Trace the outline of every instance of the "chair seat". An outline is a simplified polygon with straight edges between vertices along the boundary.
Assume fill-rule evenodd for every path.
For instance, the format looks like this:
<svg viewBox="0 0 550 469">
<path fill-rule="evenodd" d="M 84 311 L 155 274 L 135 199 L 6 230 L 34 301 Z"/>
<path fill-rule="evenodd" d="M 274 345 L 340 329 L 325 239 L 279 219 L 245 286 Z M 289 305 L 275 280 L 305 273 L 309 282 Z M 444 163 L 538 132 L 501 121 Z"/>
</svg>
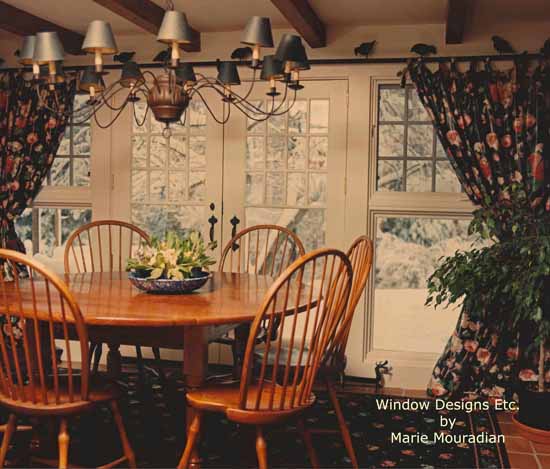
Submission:
<svg viewBox="0 0 550 469">
<path fill-rule="evenodd" d="M 258 410 L 254 410 L 259 390 L 259 386 L 252 384 L 248 387 L 246 409 L 239 409 L 239 402 L 240 390 L 238 384 L 208 386 L 187 392 L 187 400 L 190 406 L 202 410 L 225 413 L 230 420 L 241 422 L 245 416 L 246 423 L 263 423 L 274 422 L 286 417 L 290 414 L 301 411 L 315 403 L 315 395 L 311 393 L 301 406 L 297 406 L 298 394 L 295 399 L 295 406 L 293 407 L 291 401 L 292 397 L 290 392 L 287 388 L 284 400 L 281 407 L 281 402 L 283 394 L 283 386 L 275 385 L 272 411 L 270 411 L 270 402 L 273 385 L 265 383 L 263 387 L 261 398 Z"/>
<path fill-rule="evenodd" d="M 68 380 L 66 376 L 60 376 L 59 389 L 59 400 L 56 404 L 56 394 L 52 384 L 52 388 L 47 390 L 47 400 L 48 404 L 44 404 L 40 387 L 35 379 L 34 389 L 30 384 L 23 386 L 23 392 L 26 400 L 24 402 L 18 399 L 16 400 L 0 394 L 0 404 L 5 406 L 18 412 L 33 415 L 41 414 L 48 415 L 69 415 L 75 413 L 81 412 L 99 403 L 111 401 L 117 399 L 120 394 L 118 387 L 110 381 L 98 375 L 91 377 L 90 381 L 88 401 L 84 401 L 80 400 L 80 395 L 81 389 L 79 376 L 73 376 L 73 402 L 71 402 L 68 384 Z M 35 403 L 32 402 L 33 391 L 35 398 Z"/>
</svg>

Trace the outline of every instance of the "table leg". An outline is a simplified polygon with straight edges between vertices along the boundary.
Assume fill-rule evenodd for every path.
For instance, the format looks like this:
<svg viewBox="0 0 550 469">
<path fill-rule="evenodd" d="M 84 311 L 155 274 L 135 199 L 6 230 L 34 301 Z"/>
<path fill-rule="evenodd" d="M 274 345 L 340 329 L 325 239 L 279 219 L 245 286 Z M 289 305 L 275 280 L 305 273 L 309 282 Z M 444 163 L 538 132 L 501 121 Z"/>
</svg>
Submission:
<svg viewBox="0 0 550 469">
<path fill-rule="evenodd" d="M 233 370 L 234 378 L 238 380 L 241 376 L 242 369 L 242 365 L 244 361 L 244 357 L 250 331 L 250 323 L 243 323 L 236 327 L 234 331 L 235 337 L 235 361 Z"/>
<path fill-rule="evenodd" d="M 121 359 L 121 355 L 119 350 L 120 344 L 108 342 L 109 350 L 107 356 L 107 368 L 108 376 L 112 379 L 118 379 L 121 377 L 122 369 Z"/>
<path fill-rule="evenodd" d="M 208 360 L 208 328 L 200 326 L 186 326 L 184 329 L 184 349 L 183 372 L 185 385 L 187 389 L 194 389 L 202 386 L 207 376 Z M 200 443 L 200 435 L 197 435 L 196 443 L 190 459 L 190 467 L 196 469 L 200 469 L 200 456 L 197 449 Z M 194 409 L 186 405 L 186 430 L 188 435 L 190 426 L 194 416 Z"/>
</svg>

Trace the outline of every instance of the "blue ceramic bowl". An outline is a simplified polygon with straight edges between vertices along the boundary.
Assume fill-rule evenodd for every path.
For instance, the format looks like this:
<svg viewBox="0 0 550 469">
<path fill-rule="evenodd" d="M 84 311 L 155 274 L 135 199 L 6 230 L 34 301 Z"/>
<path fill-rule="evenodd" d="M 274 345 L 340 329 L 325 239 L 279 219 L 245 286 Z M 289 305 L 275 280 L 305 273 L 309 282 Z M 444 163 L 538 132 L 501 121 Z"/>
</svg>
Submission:
<svg viewBox="0 0 550 469">
<path fill-rule="evenodd" d="M 149 279 L 137 277 L 134 272 L 129 272 L 128 277 L 131 283 L 137 288 L 147 293 L 162 294 L 183 294 L 192 292 L 202 287 L 212 276 L 212 274 L 204 272 L 204 276 L 190 278 L 181 280 L 169 279 Z"/>
</svg>

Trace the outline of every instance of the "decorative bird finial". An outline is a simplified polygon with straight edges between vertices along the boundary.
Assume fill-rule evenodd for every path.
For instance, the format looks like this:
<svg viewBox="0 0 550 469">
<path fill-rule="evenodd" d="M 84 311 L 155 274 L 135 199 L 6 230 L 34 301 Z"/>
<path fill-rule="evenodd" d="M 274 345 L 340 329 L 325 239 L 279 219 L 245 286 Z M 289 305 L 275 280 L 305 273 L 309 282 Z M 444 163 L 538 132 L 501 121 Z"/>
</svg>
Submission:
<svg viewBox="0 0 550 469">
<path fill-rule="evenodd" d="M 231 59 L 237 59 L 243 61 L 252 58 L 252 52 L 253 54 L 252 48 L 247 46 L 248 47 L 241 47 L 237 48 L 233 51 L 231 55 Z"/>
<path fill-rule="evenodd" d="M 414 45 L 413 45 L 410 51 L 419 55 L 422 57 L 437 53 L 437 49 L 434 45 L 430 45 L 423 43 L 418 43 Z"/>
<path fill-rule="evenodd" d="M 154 62 L 160 62 L 167 63 L 171 56 L 171 48 L 167 48 L 159 52 L 153 59 Z"/>
<path fill-rule="evenodd" d="M 136 52 L 133 51 L 129 52 L 122 52 L 113 56 L 113 60 L 116 62 L 123 63 L 123 64 L 128 62 L 131 61 L 135 54 L 135 53 Z"/>
<path fill-rule="evenodd" d="M 496 35 L 495 35 L 491 37 L 493 44 L 495 50 L 500 54 L 510 53 L 514 53 L 515 51 L 514 49 L 508 41 L 501 37 Z"/>
<path fill-rule="evenodd" d="M 376 44 L 376 40 L 374 40 L 370 42 L 364 42 L 354 49 L 355 56 L 363 56 L 364 58 L 368 58 L 369 54 L 373 51 L 374 47 Z"/>
</svg>

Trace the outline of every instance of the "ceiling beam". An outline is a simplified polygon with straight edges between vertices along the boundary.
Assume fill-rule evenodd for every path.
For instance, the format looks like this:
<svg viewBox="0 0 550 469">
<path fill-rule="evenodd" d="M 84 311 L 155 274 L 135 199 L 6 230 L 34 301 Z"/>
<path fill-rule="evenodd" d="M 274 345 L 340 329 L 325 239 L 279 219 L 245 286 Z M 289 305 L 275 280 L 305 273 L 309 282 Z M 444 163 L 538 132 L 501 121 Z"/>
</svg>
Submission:
<svg viewBox="0 0 550 469">
<path fill-rule="evenodd" d="M 95 2 L 115 13 L 148 32 L 152 34 L 156 35 L 162 22 L 165 10 L 150 0 L 92 0 Z M 188 52 L 199 52 L 201 49 L 201 42 L 200 33 L 191 27 L 194 35 L 194 41 L 190 44 L 182 44 L 182 49 Z"/>
<path fill-rule="evenodd" d="M 85 36 L 67 29 L 63 27 L 19 9 L 0 0 L 0 28 L 13 34 L 21 36 L 29 35 L 33 35 L 38 32 L 53 31 L 57 32 L 66 52 L 73 55 L 81 55 L 85 53 L 80 50 Z"/>
<path fill-rule="evenodd" d="M 320 48 L 326 46 L 326 29 L 324 24 L 312 8 L 308 0 L 270 0 L 279 10 L 282 14 L 289 22 L 294 29 L 299 33 L 312 48 Z"/>
<path fill-rule="evenodd" d="M 461 44 L 463 41 L 466 20 L 469 12 L 468 10 L 472 5 L 469 0 L 447 0 L 447 11 L 445 35 L 446 43 L 449 44 Z"/>
</svg>

